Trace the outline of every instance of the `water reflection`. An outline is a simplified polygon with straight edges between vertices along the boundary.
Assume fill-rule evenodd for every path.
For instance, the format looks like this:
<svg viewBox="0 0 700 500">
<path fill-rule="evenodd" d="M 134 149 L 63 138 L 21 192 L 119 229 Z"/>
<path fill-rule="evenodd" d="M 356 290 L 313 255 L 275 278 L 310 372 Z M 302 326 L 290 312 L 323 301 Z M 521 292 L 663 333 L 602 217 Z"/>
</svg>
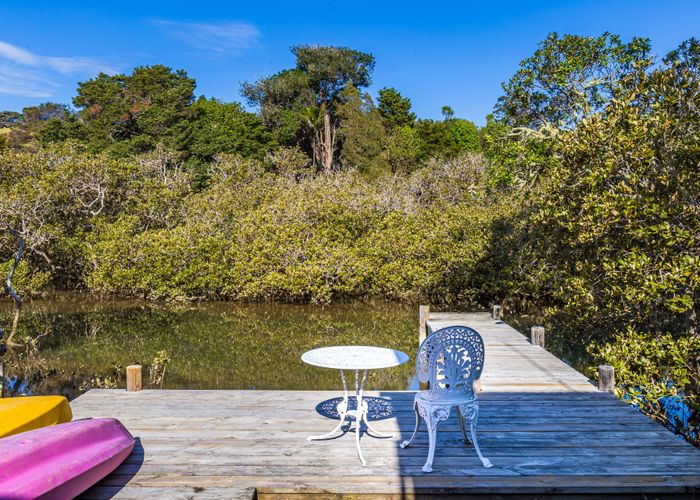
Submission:
<svg viewBox="0 0 700 500">
<path fill-rule="evenodd" d="M 330 345 L 375 345 L 398 349 L 413 355 L 417 341 L 415 307 L 385 302 L 362 302 L 342 303 L 324 307 L 303 305 L 209 303 L 186 306 L 161 305 L 132 301 L 100 301 L 80 295 L 67 295 L 27 304 L 23 311 L 18 337 L 27 341 L 25 346 L 11 350 L 5 356 L 6 391 L 12 393 L 63 394 L 72 398 L 92 387 L 123 387 L 125 366 L 140 363 L 144 368 L 144 384 L 151 380 L 167 389 L 339 389 L 340 384 L 337 371 L 307 366 L 300 361 L 300 355 L 308 349 Z M 400 367 L 368 373 L 367 389 L 398 390 L 407 389 L 414 367 L 410 362 Z M 168 359 L 164 377 L 158 371 L 149 378 L 151 368 L 163 371 L 163 359 Z"/>
</svg>

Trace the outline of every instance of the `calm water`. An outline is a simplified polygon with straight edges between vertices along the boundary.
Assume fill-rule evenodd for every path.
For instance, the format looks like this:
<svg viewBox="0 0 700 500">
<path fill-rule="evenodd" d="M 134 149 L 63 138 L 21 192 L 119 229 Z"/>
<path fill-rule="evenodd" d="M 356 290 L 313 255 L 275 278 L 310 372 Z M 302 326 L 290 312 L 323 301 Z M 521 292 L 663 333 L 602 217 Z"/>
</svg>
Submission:
<svg viewBox="0 0 700 500">
<path fill-rule="evenodd" d="M 350 344 L 383 346 L 401 350 L 414 357 L 417 344 L 417 307 L 383 302 L 353 302 L 322 307 L 303 305 L 208 303 L 190 306 L 157 305 L 134 301 L 100 301 L 84 296 L 68 295 L 41 301 L 27 302 L 23 308 L 18 337 L 31 339 L 25 347 L 12 349 L 4 357 L 7 393 L 63 394 L 72 398 L 92 387 L 124 387 L 125 367 L 130 364 L 142 364 L 145 385 L 150 384 L 149 375 L 159 356 L 169 358 L 161 386 L 167 389 L 338 389 L 341 385 L 338 372 L 304 365 L 299 356 L 307 350 L 321 346 Z M 408 389 L 415 368 L 412 360 L 400 367 L 369 372 L 366 389 Z M 11 320 L 11 305 L 0 308 L 0 324 L 7 329 Z"/>
<path fill-rule="evenodd" d="M 93 387 L 125 387 L 125 367 L 130 364 L 142 364 L 145 387 L 172 389 L 278 389 L 297 390 L 320 389 L 339 390 L 342 386 L 337 371 L 307 366 L 300 361 L 301 354 L 309 349 L 331 345 L 374 345 L 395 348 L 415 356 L 418 332 L 417 306 L 383 302 L 351 302 L 322 307 L 306 305 L 211 303 L 184 306 L 160 305 L 138 301 L 102 301 L 80 295 L 70 294 L 24 304 L 18 335 L 22 345 L 9 350 L 0 360 L 5 364 L 5 395 L 34 394 L 62 394 L 72 398 Z M 370 390 L 400 390 L 414 388 L 414 358 L 403 366 L 369 373 L 366 388 Z M 548 331 L 547 349 L 580 371 L 589 361 L 580 341 Z M 689 409 L 683 400 L 663 401 L 670 421 L 688 422 Z M 509 316 L 504 320 L 523 333 L 537 322 L 535 316 Z M 7 330 L 11 322 L 12 306 L 6 303 L 0 307 L 0 326 Z M 164 372 L 158 368 L 159 359 L 168 358 Z M 158 376 L 151 382 L 151 373 Z"/>
</svg>

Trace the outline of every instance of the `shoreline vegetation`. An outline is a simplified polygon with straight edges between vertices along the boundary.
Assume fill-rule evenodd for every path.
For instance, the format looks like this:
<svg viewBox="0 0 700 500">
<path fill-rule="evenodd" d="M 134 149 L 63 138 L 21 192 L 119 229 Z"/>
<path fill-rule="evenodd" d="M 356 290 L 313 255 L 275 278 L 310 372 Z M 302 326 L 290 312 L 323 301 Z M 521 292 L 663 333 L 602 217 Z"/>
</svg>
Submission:
<svg viewBox="0 0 700 500">
<path fill-rule="evenodd" d="M 294 46 L 295 66 L 242 87 L 242 94 L 257 111 L 248 113 L 240 104 L 194 97 L 195 82 L 183 71 L 160 66 L 138 67 L 130 75 L 100 75 L 79 85 L 72 107 L 53 103 L 1 114 L 0 155 L 0 219 L 23 236 L 28 251 L 15 276 L 16 290 L 27 298 L 47 290 L 86 290 L 99 295 L 180 301 L 217 299 L 325 304 L 336 300 L 371 297 L 465 307 L 501 303 L 510 311 L 535 313 L 539 322 L 587 349 L 593 364 L 610 363 L 618 376 L 617 394 L 698 445 L 700 417 L 700 166 L 700 42 L 692 38 L 664 57 L 653 56 L 649 39 L 623 40 L 611 33 L 596 37 L 551 34 L 520 64 L 483 128 L 456 117 L 450 106 L 443 106 L 443 120 L 422 120 L 412 113 L 410 100 L 391 87 L 380 90 L 376 103 L 364 90 L 370 83 L 375 57 L 344 47 Z M 685 402 L 689 418 L 669 421 L 664 404 L 670 397 Z M 1 273 L 10 265 L 14 241 L 4 233 L 0 238 Z"/>
</svg>

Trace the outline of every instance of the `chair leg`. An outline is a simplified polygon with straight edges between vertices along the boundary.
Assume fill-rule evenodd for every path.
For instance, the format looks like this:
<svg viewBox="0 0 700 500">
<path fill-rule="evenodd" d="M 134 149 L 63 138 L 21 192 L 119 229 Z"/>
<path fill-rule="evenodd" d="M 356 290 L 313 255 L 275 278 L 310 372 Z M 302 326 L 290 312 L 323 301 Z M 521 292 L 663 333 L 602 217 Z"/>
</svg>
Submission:
<svg viewBox="0 0 700 500">
<path fill-rule="evenodd" d="M 464 444 L 467 446 L 473 443 L 468 435 L 465 423 L 465 419 L 459 406 L 457 406 L 457 412 L 458 416 L 457 416 L 460 427 L 464 440 Z"/>
<path fill-rule="evenodd" d="M 489 468 L 493 466 L 489 459 L 483 456 L 479 447 L 476 434 L 476 428 L 478 420 L 478 406 L 474 406 L 470 416 L 470 431 L 474 447 L 482 464 L 485 468 Z"/>
<path fill-rule="evenodd" d="M 406 448 L 411 444 L 415 437 L 418 431 L 420 426 L 421 418 L 419 413 L 417 404 L 414 402 L 415 421 L 415 425 L 413 433 L 410 439 L 402 442 L 400 446 L 402 448 Z"/>
<path fill-rule="evenodd" d="M 429 451 L 428 456 L 426 462 L 422 468 L 423 472 L 429 473 L 432 472 L 432 465 L 434 457 L 435 450 L 437 437 L 437 425 L 438 421 L 436 417 L 431 413 L 433 412 L 427 411 L 426 422 L 428 428 L 429 444 Z"/>
</svg>

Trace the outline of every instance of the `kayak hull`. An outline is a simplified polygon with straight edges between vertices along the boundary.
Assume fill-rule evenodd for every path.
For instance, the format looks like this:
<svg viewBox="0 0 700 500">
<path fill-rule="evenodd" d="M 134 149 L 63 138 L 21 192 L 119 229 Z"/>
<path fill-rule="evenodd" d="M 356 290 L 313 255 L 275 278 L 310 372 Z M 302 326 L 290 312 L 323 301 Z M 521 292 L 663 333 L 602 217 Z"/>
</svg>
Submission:
<svg viewBox="0 0 700 500">
<path fill-rule="evenodd" d="M 71 409 L 66 398 L 62 396 L 31 396 L 25 397 L 0 398 L 0 438 L 40 428 L 70 421 L 72 417 Z"/>
<path fill-rule="evenodd" d="M 133 450 L 135 440 L 118 420 L 106 418 L 74 421 L 31 431 L 0 439 L 0 498 L 26 499 L 35 498 L 71 498 L 77 496 L 113 471 Z"/>
</svg>

